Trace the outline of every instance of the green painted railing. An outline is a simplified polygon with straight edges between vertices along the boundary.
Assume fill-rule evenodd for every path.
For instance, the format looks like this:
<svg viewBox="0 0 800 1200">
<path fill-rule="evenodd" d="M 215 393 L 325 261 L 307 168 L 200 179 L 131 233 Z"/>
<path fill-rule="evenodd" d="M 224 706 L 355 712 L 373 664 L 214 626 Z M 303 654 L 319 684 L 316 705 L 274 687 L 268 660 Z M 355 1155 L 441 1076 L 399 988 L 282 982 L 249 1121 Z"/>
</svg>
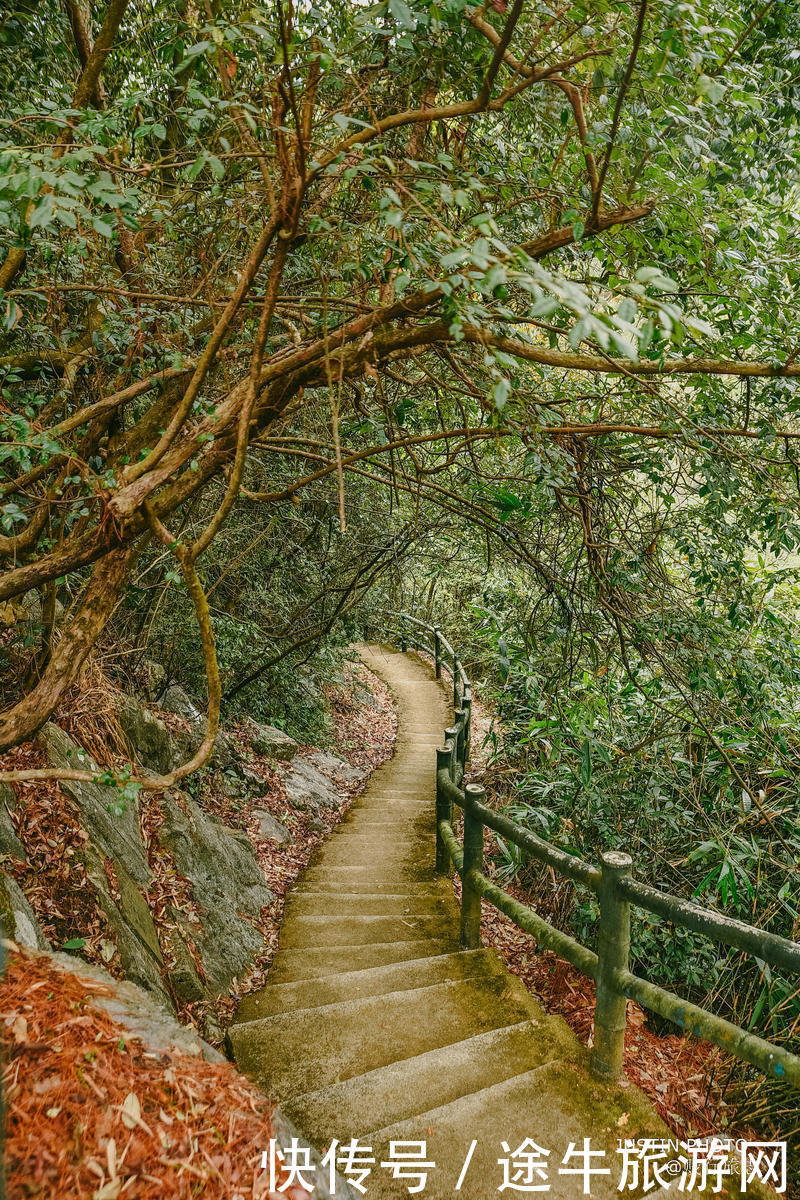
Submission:
<svg viewBox="0 0 800 1200">
<path fill-rule="evenodd" d="M 649 911 L 677 925 L 753 955 L 762 963 L 800 975 L 800 945 L 652 887 L 633 878 L 631 856 L 613 850 L 603 854 L 599 868 L 548 843 L 520 825 L 486 807 L 484 789 L 472 783 L 461 788 L 470 746 L 472 711 L 471 683 L 453 647 L 437 627 L 408 614 L 393 614 L 402 651 L 415 647 L 432 655 L 437 679 L 445 668 L 453 680 L 454 724 L 445 730 L 443 747 L 436 752 L 436 870 L 448 874 L 452 863 L 462 880 L 461 942 L 466 949 L 480 946 L 481 901 L 490 903 L 536 939 L 537 945 L 553 951 L 596 982 L 595 1028 L 591 1067 L 596 1076 L 612 1081 L 622 1073 L 627 998 L 677 1024 L 684 1031 L 711 1042 L 770 1076 L 800 1089 L 800 1057 L 632 973 L 629 968 L 631 905 Z M 484 829 L 489 828 L 524 852 L 598 895 L 600 914 L 596 953 L 579 943 L 494 884 L 483 872 Z M 454 806 L 463 810 L 463 846 L 458 840 L 453 824 Z"/>
</svg>

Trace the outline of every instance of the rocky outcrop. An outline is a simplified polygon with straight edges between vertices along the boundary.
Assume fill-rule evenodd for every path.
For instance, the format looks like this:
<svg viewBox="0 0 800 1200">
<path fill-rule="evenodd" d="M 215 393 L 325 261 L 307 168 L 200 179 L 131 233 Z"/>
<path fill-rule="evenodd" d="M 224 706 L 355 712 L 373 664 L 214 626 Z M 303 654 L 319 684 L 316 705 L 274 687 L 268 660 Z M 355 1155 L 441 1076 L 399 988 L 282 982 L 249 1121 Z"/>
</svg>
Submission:
<svg viewBox="0 0 800 1200">
<path fill-rule="evenodd" d="M 336 809 L 341 804 L 341 796 L 330 780 L 307 759 L 298 757 L 293 760 L 290 768 L 284 771 L 283 779 L 288 805 L 297 810 L 319 813 L 323 809 Z"/>
<path fill-rule="evenodd" d="M 117 714 L 133 759 L 150 773 L 163 775 L 167 774 L 179 764 L 179 751 L 176 741 L 163 721 L 154 714 L 134 696 L 125 695 L 121 700 L 117 709 Z"/>
<path fill-rule="evenodd" d="M 13 790 L 8 784 L 0 783 L 0 858 L 8 856 L 22 862 L 28 861 L 23 845 L 17 835 L 11 816 L 17 805 L 17 799 Z"/>
<path fill-rule="evenodd" d="M 49 765 L 60 768 L 70 768 L 94 773 L 98 778 L 98 782 L 61 781 L 62 790 L 74 799 L 80 814 L 82 826 L 89 835 L 91 844 L 104 855 L 122 863 L 128 873 L 137 883 L 147 885 L 152 877 L 140 829 L 138 806 L 136 799 L 124 798 L 116 787 L 99 782 L 105 772 L 58 726 L 50 721 L 40 731 L 37 739 L 46 752 Z"/>
<path fill-rule="evenodd" d="M 179 999 L 195 1001 L 227 990 L 252 964 L 263 948 L 263 936 L 257 927 L 263 908 L 273 900 L 247 835 L 207 815 L 193 799 L 177 791 L 165 793 L 161 801 L 163 820 L 158 835 L 159 844 L 170 853 L 176 874 L 189 882 L 192 902 L 190 912 L 172 907 L 162 928 L 155 926 L 148 893 L 154 881 L 141 829 L 138 801 L 103 781 L 104 771 L 59 727 L 51 723 L 42 728 L 38 738 L 51 766 L 80 768 L 97 776 L 90 782 L 62 781 L 61 787 L 74 800 L 79 821 L 86 835 L 80 857 L 108 927 L 111 957 L 116 952 L 124 976 L 148 992 L 158 1003 L 171 1008 L 170 991 Z M 126 697 L 120 708 L 121 721 L 137 760 L 145 769 L 164 774 L 185 757 L 185 749 L 159 718 L 133 697 Z M 0 901 L 10 935 L 30 947 L 42 944 L 29 907 L 12 879 L 5 904 L 0 884 Z M 6 830 L 0 795 L 0 851 L 25 858 L 11 822 Z"/>
<path fill-rule="evenodd" d="M 112 868 L 118 889 L 118 896 L 112 895 L 106 870 L 106 861 L 94 845 L 88 844 L 82 856 L 88 879 L 94 888 L 98 905 L 106 919 L 113 944 L 125 977 L 152 994 L 163 1005 L 171 1009 L 171 1001 L 160 972 L 164 960 L 152 914 L 146 898 L 119 859 L 112 859 Z"/>
<path fill-rule="evenodd" d="M 281 846 L 289 844 L 292 839 L 291 834 L 287 828 L 282 824 L 266 809 L 257 808 L 252 810 L 252 815 L 259 821 L 259 832 L 262 837 L 275 841 Z"/>
<path fill-rule="evenodd" d="M 167 794 L 163 799 L 164 820 L 158 836 L 160 843 L 170 851 L 179 872 L 191 881 L 193 897 L 202 915 L 201 924 L 193 930 L 193 936 L 208 981 L 216 991 L 223 991 L 245 971 L 262 948 L 263 937 L 252 923 L 260 918 L 262 908 L 272 902 L 274 896 L 267 886 L 248 837 L 211 818 L 190 798 L 182 794 Z"/>
<path fill-rule="evenodd" d="M 171 997 L 192 1004 L 226 991 L 249 970 L 264 948 L 262 916 L 273 900 L 248 835 L 211 816 L 196 800 L 175 788 L 159 796 L 160 820 L 148 853 L 141 827 L 139 795 L 134 788 L 122 792 L 61 727 L 49 722 L 37 736 L 51 766 L 84 770 L 95 777 L 87 782 L 63 780 L 60 787 L 72 800 L 82 830 L 76 851 L 106 925 L 101 951 L 107 962 L 116 961 L 125 977 L 163 1006 L 172 1008 Z M 280 729 L 247 718 L 241 725 L 242 738 L 220 730 L 211 766 L 217 791 L 238 805 L 265 794 L 268 785 L 251 754 L 276 762 L 284 783 L 287 807 L 307 812 L 309 829 L 324 831 L 321 812 L 340 808 L 347 792 L 368 773 L 325 751 L 309 753 Z M 157 698 L 157 712 L 141 696 L 119 695 L 116 711 L 133 760 L 141 771 L 165 776 L 194 754 L 205 733 L 205 717 L 182 687 L 167 684 L 156 664 L 148 664 L 146 694 Z M 11 876 L 0 873 L 0 911 L 7 933 L 30 948 L 45 944 L 29 904 Z M 16 797 L 11 789 L 0 789 L 0 856 L 26 861 L 12 818 Z M 264 806 L 253 809 L 261 837 L 284 847 L 292 842 L 291 832 Z M 153 890 L 164 882 L 161 866 L 155 880 L 150 856 L 166 854 L 168 868 L 181 883 L 174 894 L 188 897 L 181 903 Z"/>
<path fill-rule="evenodd" d="M 205 735 L 206 719 L 186 693 L 176 685 L 172 685 L 164 692 L 159 705 L 164 711 L 175 714 L 188 724 L 188 728 L 169 729 L 165 723 L 136 697 L 129 695 L 123 696 L 118 705 L 117 714 L 134 761 L 152 774 L 166 774 L 191 759 L 199 747 Z M 224 731 L 219 730 L 210 765 L 226 770 L 235 770 L 242 764 L 235 739 Z"/>
<path fill-rule="evenodd" d="M 104 1010 L 115 1021 L 124 1027 L 131 1037 L 143 1042 L 151 1052 L 161 1054 L 180 1053 L 202 1058 L 209 1062 L 220 1063 L 226 1061 L 220 1053 L 200 1038 L 192 1028 L 181 1025 L 172 1017 L 144 990 L 132 982 L 116 980 L 103 969 L 62 953 L 50 953 L 47 958 L 60 970 L 104 987 L 102 991 L 94 987 L 91 993 L 92 1004 Z"/>
<path fill-rule="evenodd" d="M 369 773 L 368 768 L 358 767 L 353 765 L 344 760 L 324 751 L 315 751 L 309 755 L 309 761 L 320 771 L 329 776 L 346 784 L 353 784 L 363 781 Z"/>
<path fill-rule="evenodd" d="M 3 935 L 30 949 L 44 949 L 48 945 L 31 905 L 10 872 L 0 869 L 0 929 Z M 11 816 L 17 805 L 16 795 L 9 785 L 0 783 L 0 862 L 9 859 L 24 863 L 28 861 L 24 847 L 17 834 Z"/>
<path fill-rule="evenodd" d="M 299 743 L 281 730 L 273 726 L 261 724 L 250 718 L 246 718 L 242 724 L 243 731 L 253 750 L 258 754 L 282 761 L 287 761 L 293 758 L 299 749 Z"/>
</svg>

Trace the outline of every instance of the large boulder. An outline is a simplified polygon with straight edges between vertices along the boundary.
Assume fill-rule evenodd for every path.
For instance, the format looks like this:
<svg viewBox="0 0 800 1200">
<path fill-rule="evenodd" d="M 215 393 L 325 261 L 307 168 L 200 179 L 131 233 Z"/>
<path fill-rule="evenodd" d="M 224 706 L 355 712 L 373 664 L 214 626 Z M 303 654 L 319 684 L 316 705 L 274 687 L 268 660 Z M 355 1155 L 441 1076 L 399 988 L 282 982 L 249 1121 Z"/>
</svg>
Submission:
<svg viewBox="0 0 800 1200">
<path fill-rule="evenodd" d="M 193 1003 L 207 998 L 208 992 L 188 944 L 193 941 L 192 932 L 184 915 L 172 905 L 167 913 L 172 926 L 167 935 L 166 948 L 170 963 L 168 974 L 169 983 L 177 997 L 186 1002 Z"/>
<path fill-rule="evenodd" d="M 144 694 L 150 701 L 157 702 L 165 690 L 167 682 L 167 672 L 161 664 L 148 659 L 143 661 L 139 669 L 139 684 Z"/>
<path fill-rule="evenodd" d="M 178 763 L 180 756 L 176 742 L 165 724 L 138 700 L 134 696 L 124 695 L 121 699 L 117 710 L 117 714 L 128 744 L 132 759 L 151 773 L 162 775 L 168 774 Z"/>
<path fill-rule="evenodd" d="M 203 716 L 200 710 L 186 692 L 178 684 L 171 684 L 164 692 L 160 700 L 160 704 L 163 709 L 182 717 L 194 725 L 202 722 Z"/>
<path fill-rule="evenodd" d="M 369 773 L 368 768 L 364 768 L 353 765 L 344 760 L 324 751 L 316 751 L 309 755 L 309 761 L 319 770 L 329 776 L 346 784 L 354 784 L 362 781 Z"/>
<path fill-rule="evenodd" d="M 262 837 L 275 841 L 281 846 L 289 844 L 292 839 L 291 832 L 267 810 L 256 808 L 252 810 L 252 815 L 259 821 L 259 832 Z"/>
<path fill-rule="evenodd" d="M 188 729 L 170 730 L 165 723 L 138 699 L 130 695 L 121 696 L 117 711 L 119 719 L 127 740 L 132 759 L 150 773 L 164 775 L 191 759 L 199 747 L 205 734 L 206 719 L 183 690 L 175 684 L 166 690 L 161 701 L 162 708 L 179 716 L 190 725 Z M 219 730 L 210 764 L 228 770 L 241 769 L 236 741 L 223 731 Z"/>
<path fill-rule="evenodd" d="M 205 735 L 206 719 L 194 702 L 182 688 L 176 684 L 172 684 L 166 690 L 160 700 L 161 708 L 183 718 L 189 725 L 189 730 L 172 732 L 172 738 L 177 755 L 176 765 L 189 760 L 199 747 Z M 216 739 L 210 765 L 226 770 L 237 769 L 240 759 L 237 742 L 226 732 L 219 730 Z"/>
<path fill-rule="evenodd" d="M 92 843 L 104 854 L 121 863 L 135 881 L 146 886 L 150 882 L 151 874 L 140 829 L 137 800 L 123 797 L 117 788 L 97 781 L 85 782 L 61 780 L 61 788 L 74 799 L 79 811 L 82 825 L 89 835 Z M 58 726 L 50 721 L 40 731 L 37 739 L 45 751 L 50 765 L 62 769 L 72 768 L 89 772 L 100 778 L 103 773 L 94 761 Z"/>
<path fill-rule="evenodd" d="M 88 846 L 82 856 L 87 875 L 96 892 L 98 904 L 106 919 L 125 977 L 152 994 L 164 1008 L 172 1010 L 172 1004 L 161 974 L 163 957 L 149 904 L 120 860 L 111 860 L 118 887 L 119 899 L 111 895 L 104 859 L 93 846 Z"/>
<path fill-rule="evenodd" d="M 286 761 L 292 759 L 299 749 L 299 743 L 281 730 L 273 726 L 261 724 L 250 718 L 246 718 L 242 723 L 242 729 L 252 748 L 257 753 L 277 760 Z"/>
<path fill-rule="evenodd" d="M 247 834 L 210 817 L 187 795 L 166 792 L 160 802 L 164 817 L 158 834 L 160 843 L 172 855 L 175 871 L 189 882 L 198 913 L 171 910 L 163 927 L 156 928 L 146 892 L 152 880 L 135 798 L 123 800 L 118 789 L 100 781 L 104 772 L 58 725 L 46 724 L 38 737 L 52 766 L 80 768 L 98 777 L 88 782 L 62 781 L 61 787 L 74 799 L 80 824 L 88 836 L 80 855 L 108 928 L 111 954 L 117 952 L 123 973 L 170 1010 L 172 1006 L 164 978 L 165 973 L 174 994 L 190 1002 L 228 989 L 233 979 L 246 972 L 263 949 L 263 935 L 256 926 L 264 907 L 273 900 Z M 145 767 L 160 773 L 169 770 L 172 736 L 163 723 L 136 700 L 121 705 L 134 754 Z M 12 886 L 7 889 L 12 896 L 0 909 L 22 913 L 15 928 L 34 915 L 24 909 L 22 893 L 17 896 Z M 0 802 L 0 849 L 2 845 L 2 806 Z M 280 836 L 278 823 L 268 836 Z"/>
<path fill-rule="evenodd" d="M 324 808 L 335 809 L 341 805 L 341 796 L 329 779 L 305 758 L 297 757 L 292 762 L 291 766 L 283 772 L 283 781 L 289 806 L 299 810 L 317 812 Z"/>
<path fill-rule="evenodd" d="M 164 816 L 158 840 L 172 854 L 178 871 L 191 881 L 193 897 L 200 911 L 200 924 L 192 927 L 191 933 L 202 961 L 208 983 L 217 991 L 223 991 L 250 966 L 263 947 L 263 938 L 252 922 L 260 918 L 263 907 L 271 903 L 274 898 L 259 867 L 252 845 L 246 834 L 235 830 L 210 817 L 183 793 L 167 793 L 162 802 Z"/>
<path fill-rule="evenodd" d="M 105 1010 L 113 1020 L 126 1028 L 131 1038 L 141 1041 L 151 1053 L 166 1055 L 176 1052 L 202 1058 L 212 1063 L 222 1063 L 226 1061 L 220 1053 L 201 1039 L 191 1027 L 181 1025 L 158 1004 L 151 995 L 130 981 L 118 981 L 100 967 L 78 960 L 68 954 L 54 953 L 47 957 L 59 970 L 85 979 L 92 984 L 91 995 L 92 1004 Z M 102 985 L 102 990 L 96 987 L 97 983 Z"/>
</svg>

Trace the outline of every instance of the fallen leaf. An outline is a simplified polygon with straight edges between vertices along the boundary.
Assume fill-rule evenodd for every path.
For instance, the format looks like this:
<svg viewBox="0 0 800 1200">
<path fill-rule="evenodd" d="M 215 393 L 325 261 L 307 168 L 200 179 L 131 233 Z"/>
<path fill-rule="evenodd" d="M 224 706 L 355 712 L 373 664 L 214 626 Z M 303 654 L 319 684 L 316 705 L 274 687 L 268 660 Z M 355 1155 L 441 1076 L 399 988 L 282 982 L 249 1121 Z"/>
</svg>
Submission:
<svg viewBox="0 0 800 1200">
<path fill-rule="evenodd" d="M 121 1108 L 121 1119 L 126 1128 L 133 1129 L 138 1125 L 141 1119 L 141 1107 L 140 1102 L 135 1093 L 131 1092 L 126 1096 Z"/>
</svg>

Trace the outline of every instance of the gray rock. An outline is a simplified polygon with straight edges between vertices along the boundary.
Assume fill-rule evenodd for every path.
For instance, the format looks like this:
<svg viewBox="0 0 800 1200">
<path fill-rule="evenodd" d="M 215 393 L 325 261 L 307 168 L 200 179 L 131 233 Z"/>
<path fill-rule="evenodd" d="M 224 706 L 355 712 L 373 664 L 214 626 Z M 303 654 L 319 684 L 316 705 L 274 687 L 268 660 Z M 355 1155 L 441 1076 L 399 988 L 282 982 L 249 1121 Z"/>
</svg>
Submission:
<svg viewBox="0 0 800 1200">
<path fill-rule="evenodd" d="M 173 855 L 178 871 L 191 881 L 194 900 L 200 909 L 201 925 L 194 936 L 209 984 L 218 991 L 226 990 L 234 978 L 243 973 L 262 949 L 263 938 L 251 921 L 260 917 L 262 908 L 273 900 L 273 895 L 267 886 L 248 837 L 207 816 L 197 804 L 185 795 L 167 793 L 162 801 L 164 816 L 158 839 Z"/>
<path fill-rule="evenodd" d="M 346 783 L 356 783 L 362 781 L 369 773 L 368 769 L 355 766 L 342 759 L 323 751 L 316 751 L 309 756 L 310 762 L 325 774 L 341 780 Z"/>
<path fill-rule="evenodd" d="M 82 825 L 89 834 L 93 844 L 106 855 L 121 863 L 136 882 L 147 885 L 152 878 L 140 830 L 137 803 L 135 799 L 122 800 L 117 788 L 97 782 L 86 783 L 63 780 L 60 787 L 75 800 L 80 812 Z M 96 763 L 58 726 L 49 721 L 39 732 L 37 740 L 45 750 L 50 765 L 61 768 L 73 768 L 102 774 Z"/>
<path fill-rule="evenodd" d="M 262 809 L 253 809 L 253 815 L 259 820 L 259 831 L 261 836 L 277 842 L 281 846 L 291 842 L 292 836 L 288 829 L 277 820 L 269 811 Z"/>
<path fill-rule="evenodd" d="M 367 708 L 373 711 L 380 711 L 380 705 L 373 693 L 369 689 L 360 684 L 356 684 L 353 689 L 353 698 L 360 708 Z"/>
<path fill-rule="evenodd" d="M 181 756 L 175 741 L 164 723 L 134 696 L 122 696 L 118 709 L 118 716 L 133 759 L 148 771 L 158 774 L 166 774 L 179 764 Z"/>
<path fill-rule="evenodd" d="M 27 861 L 25 849 L 17 834 L 11 815 L 16 807 L 17 799 L 13 790 L 8 784 L 0 783 L 0 857 L 7 855 L 23 862 Z"/>
<path fill-rule="evenodd" d="M 202 714 L 187 693 L 178 684 L 172 684 L 166 690 L 160 700 L 160 706 L 167 711 L 179 715 L 194 725 L 203 722 Z"/>
<path fill-rule="evenodd" d="M 87 874 L 97 894 L 98 903 L 105 917 L 118 952 L 122 969 L 127 978 L 156 997 L 159 1003 L 168 1010 L 173 1008 L 161 974 L 163 958 L 149 905 L 121 862 L 115 860 L 114 865 L 120 892 L 120 901 L 116 902 L 109 889 L 103 859 L 90 845 L 84 852 L 83 859 Z"/>
<path fill-rule="evenodd" d="M 228 772 L 221 772 L 216 779 L 216 784 L 223 795 L 232 800 L 247 800 L 252 794 L 252 788 L 247 782 L 235 774 Z"/>
<path fill-rule="evenodd" d="M 216 1015 L 212 1010 L 208 1010 L 204 1013 L 202 1024 L 203 1032 L 207 1041 L 222 1044 L 225 1039 L 225 1032 Z"/>
<path fill-rule="evenodd" d="M 281 730 L 271 726 L 258 723 L 250 718 L 246 718 L 243 723 L 243 731 L 255 752 L 262 755 L 284 761 L 292 759 L 299 748 L 299 743 Z"/>
<path fill-rule="evenodd" d="M 297 757 L 282 775 L 289 805 L 293 808 L 306 811 L 319 812 L 321 808 L 337 809 L 342 801 L 339 794 L 328 778 L 306 759 Z"/>
<path fill-rule="evenodd" d="M 219 729 L 210 761 L 212 766 L 218 767 L 224 770 L 241 770 L 241 759 L 239 746 L 236 740 L 229 734 Z M 196 745 L 199 746 L 204 732 L 204 720 Z"/>
<path fill-rule="evenodd" d="M 190 729 L 170 731 L 164 722 L 134 696 L 123 696 L 118 709 L 119 718 L 134 760 L 148 771 L 158 774 L 166 774 L 191 759 L 199 747 L 205 734 L 205 719 L 182 689 L 173 684 L 167 691 L 162 702 L 162 707 L 181 716 L 190 722 Z M 213 765 L 229 769 L 238 765 L 239 755 L 235 740 L 223 731 L 219 731 L 210 761 Z"/>
<path fill-rule="evenodd" d="M 167 679 L 167 673 L 162 665 L 151 660 L 145 660 L 142 664 L 141 670 L 143 689 L 146 696 L 152 701 L 157 701 L 164 691 Z"/>
<path fill-rule="evenodd" d="M 31 949 L 48 949 L 48 943 L 30 904 L 16 881 L 6 872 L 0 871 L 0 922 L 5 936 L 21 945 Z"/>
<path fill-rule="evenodd" d="M 208 1062 L 222 1063 L 227 1060 L 198 1036 L 193 1029 L 182 1026 L 149 995 L 139 987 L 129 981 L 119 982 L 102 969 L 62 953 L 52 953 L 47 956 L 58 969 L 101 986 L 103 990 L 93 987 L 87 994 L 92 1003 L 108 1013 L 110 1017 L 128 1030 L 130 1037 L 143 1042 L 149 1051 L 159 1054 L 175 1052 L 203 1058 Z"/>
<path fill-rule="evenodd" d="M 168 979 L 176 995 L 181 999 L 190 1003 L 201 1000 L 206 997 L 207 993 L 189 948 L 181 934 L 176 927 L 169 932 L 169 952 L 174 964 L 168 971 Z M 181 924 L 180 914 L 173 908 L 170 913 L 171 917 L 177 924 Z"/>
<path fill-rule="evenodd" d="M 240 777 L 251 786 L 251 790 L 256 789 L 266 790 L 267 784 L 261 772 L 254 770 L 246 765 L 242 765 L 239 769 Z"/>
<path fill-rule="evenodd" d="M 322 833 L 326 832 L 327 827 L 323 821 L 317 816 L 313 816 L 308 819 L 308 827 L 311 832 Z"/>
</svg>

